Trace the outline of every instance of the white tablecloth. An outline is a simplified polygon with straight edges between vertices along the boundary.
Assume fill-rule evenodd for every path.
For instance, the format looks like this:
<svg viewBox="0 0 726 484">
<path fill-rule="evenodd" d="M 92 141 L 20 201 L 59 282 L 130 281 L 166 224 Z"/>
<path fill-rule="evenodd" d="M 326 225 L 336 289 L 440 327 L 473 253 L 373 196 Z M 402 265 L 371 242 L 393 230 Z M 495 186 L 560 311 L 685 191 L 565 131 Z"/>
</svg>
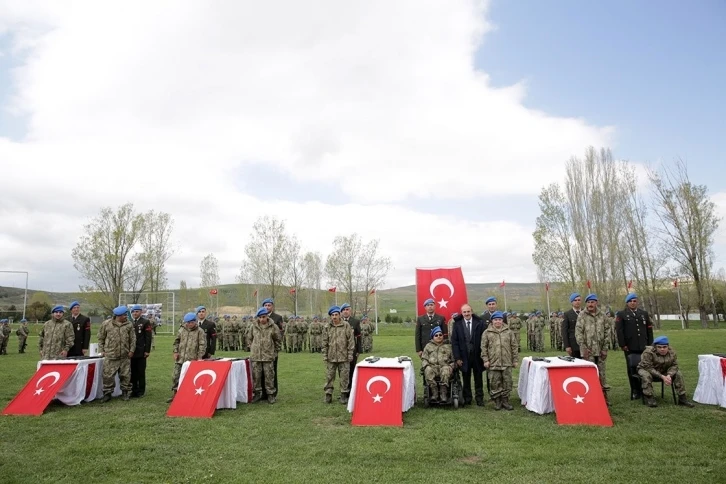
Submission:
<svg viewBox="0 0 726 484">
<path fill-rule="evenodd" d="M 352 413 L 355 405 L 355 395 L 357 383 L 358 371 L 358 367 L 393 368 L 399 368 L 403 369 L 402 387 L 402 411 L 405 412 L 414 406 L 415 400 L 415 373 L 413 365 L 411 361 L 398 362 L 398 358 L 382 358 L 374 363 L 370 363 L 364 360 L 360 362 L 356 365 L 352 381 L 352 387 L 350 393 L 347 409 Z"/>
<path fill-rule="evenodd" d="M 549 379 L 548 368 L 557 367 L 580 367 L 593 366 L 597 371 L 597 367 L 594 363 L 580 359 L 576 359 L 573 363 L 554 357 L 545 357 L 551 362 L 537 361 L 533 361 L 531 357 L 525 357 L 522 361 L 519 375 L 518 386 L 518 394 L 523 404 L 529 410 L 539 414 L 551 413 L 554 412 L 554 403 L 552 397 Z"/>
<path fill-rule="evenodd" d="M 237 402 L 244 403 L 248 403 L 252 397 L 253 385 L 250 363 L 248 359 L 232 361 L 232 365 L 217 403 L 216 409 L 224 409 L 226 408 L 235 409 Z M 183 364 L 180 375 L 179 385 L 181 385 L 191 363 L 192 362 L 188 361 Z M 222 358 L 221 360 L 227 361 L 232 358 Z"/>
<path fill-rule="evenodd" d="M 693 400 L 702 404 L 706 404 L 726 406 L 726 389 L 720 361 L 720 357 L 713 355 L 698 355 L 698 365 L 699 377 L 697 386 L 694 393 Z"/>
<path fill-rule="evenodd" d="M 103 358 L 96 359 L 74 360 L 42 360 L 38 362 L 37 369 L 40 369 L 41 365 L 46 364 L 78 364 L 74 372 L 55 396 L 55 398 L 66 405 L 79 405 L 82 401 L 89 402 L 95 399 L 103 397 Z M 94 374 L 90 389 L 88 387 L 88 374 L 90 365 L 94 365 Z M 121 396 L 121 391 L 118 376 L 116 376 L 116 384 L 112 396 Z M 87 391 L 90 394 L 86 397 Z"/>
</svg>

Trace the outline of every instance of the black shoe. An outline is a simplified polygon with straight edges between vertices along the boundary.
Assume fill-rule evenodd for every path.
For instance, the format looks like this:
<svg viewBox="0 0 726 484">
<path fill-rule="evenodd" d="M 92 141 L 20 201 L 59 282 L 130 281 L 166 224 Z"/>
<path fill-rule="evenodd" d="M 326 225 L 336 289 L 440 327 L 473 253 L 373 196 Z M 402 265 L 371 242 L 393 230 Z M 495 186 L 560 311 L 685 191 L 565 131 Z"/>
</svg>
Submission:
<svg viewBox="0 0 726 484">
<path fill-rule="evenodd" d="M 476 401 L 477 406 L 483 407 L 485 404 L 482 398 L 477 398 Z"/>
<path fill-rule="evenodd" d="M 686 395 L 680 395 L 678 401 L 678 405 L 683 406 L 685 406 L 689 408 L 694 408 L 695 405 L 687 399 Z"/>
<path fill-rule="evenodd" d="M 646 405 L 649 407 L 653 408 L 657 407 L 657 401 L 651 396 L 646 396 Z"/>
<path fill-rule="evenodd" d="M 324 402 L 328 404 L 332 403 L 332 395 L 330 394 L 326 394 L 325 397 Z"/>
<path fill-rule="evenodd" d="M 105 394 L 102 399 L 102 403 L 106 403 L 110 401 L 111 401 L 112 397 L 111 394 Z"/>
</svg>

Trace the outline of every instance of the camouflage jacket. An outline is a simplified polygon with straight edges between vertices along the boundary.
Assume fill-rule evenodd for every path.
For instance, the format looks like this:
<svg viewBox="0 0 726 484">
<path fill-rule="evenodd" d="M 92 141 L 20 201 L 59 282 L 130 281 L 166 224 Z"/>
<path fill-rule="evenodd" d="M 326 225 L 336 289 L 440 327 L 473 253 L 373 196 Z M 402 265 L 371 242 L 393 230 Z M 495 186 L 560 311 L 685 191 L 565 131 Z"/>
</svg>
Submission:
<svg viewBox="0 0 726 484">
<path fill-rule="evenodd" d="M 536 317 L 534 323 L 534 331 L 537 332 L 541 332 L 544 330 L 545 326 L 545 321 L 543 317 Z"/>
<path fill-rule="evenodd" d="M 112 319 L 108 319 L 102 323 L 98 333 L 98 352 L 108 359 L 124 359 L 129 358 L 129 353 L 133 353 L 136 348 L 136 333 L 135 335 L 133 324 L 128 320 L 122 323 Z"/>
<path fill-rule="evenodd" d="M 67 320 L 58 321 L 51 319 L 45 323 L 39 334 L 39 348 L 41 355 L 41 359 L 56 359 L 61 357 L 61 351 L 67 351 L 74 345 L 75 337 L 72 324 Z"/>
<path fill-rule="evenodd" d="M 30 330 L 27 326 L 22 325 L 17 329 L 16 333 L 19 337 L 23 338 L 23 337 L 27 338 L 29 336 Z"/>
<path fill-rule="evenodd" d="M 251 324 L 247 333 L 247 338 L 250 345 L 250 360 L 260 362 L 269 362 L 274 361 L 281 347 L 281 334 L 279 328 L 272 322 L 263 325 L 256 321 Z"/>
<path fill-rule="evenodd" d="M 483 332 L 481 343 L 481 354 L 483 362 L 490 364 L 489 369 L 496 370 L 502 370 L 513 367 L 514 363 L 518 362 L 518 334 L 512 331 L 505 325 L 498 329 L 491 325 Z"/>
<path fill-rule="evenodd" d="M 2 335 L 4 338 L 8 338 L 12 331 L 11 327 L 8 325 L 3 325 L 2 328 Z"/>
<path fill-rule="evenodd" d="M 516 332 L 520 332 L 522 324 L 520 319 L 516 317 L 511 317 L 508 321 L 508 325 L 511 330 Z"/>
<path fill-rule="evenodd" d="M 322 334 L 323 330 L 323 325 L 318 321 L 311 323 L 310 328 L 310 334 L 313 335 L 318 335 Z"/>
<path fill-rule="evenodd" d="M 581 351 L 588 350 L 595 356 L 598 356 L 602 351 L 606 351 L 608 347 L 609 333 L 609 326 L 605 314 L 598 308 L 596 314 L 591 314 L 584 310 L 579 314 L 575 329 L 575 337 Z"/>
<path fill-rule="evenodd" d="M 451 345 L 442 343 L 438 345 L 432 341 L 425 346 L 421 358 L 422 368 L 425 368 L 430 365 L 437 366 L 453 366 L 454 362 L 453 351 Z"/>
<path fill-rule="evenodd" d="M 368 336 L 371 332 L 371 327 L 370 323 L 361 323 L 361 335 L 364 336 Z"/>
<path fill-rule="evenodd" d="M 638 370 L 642 369 L 648 372 L 654 376 L 667 375 L 673 377 L 678 371 L 678 366 L 677 357 L 675 351 L 669 347 L 667 355 L 661 356 L 653 346 L 647 346 L 642 354 L 640 363 L 638 365 Z"/>
<path fill-rule="evenodd" d="M 189 361 L 201 359 L 205 355 L 207 346 L 206 335 L 204 331 L 198 325 L 191 329 L 184 326 L 178 332 L 173 344 L 173 352 L 179 354 L 176 363 L 179 364 Z"/>
<path fill-rule="evenodd" d="M 336 363 L 345 362 L 352 362 L 356 346 L 352 328 L 346 321 L 336 326 L 332 322 L 325 325 L 323 332 L 322 345 L 322 354 L 324 362 L 332 362 Z"/>
</svg>

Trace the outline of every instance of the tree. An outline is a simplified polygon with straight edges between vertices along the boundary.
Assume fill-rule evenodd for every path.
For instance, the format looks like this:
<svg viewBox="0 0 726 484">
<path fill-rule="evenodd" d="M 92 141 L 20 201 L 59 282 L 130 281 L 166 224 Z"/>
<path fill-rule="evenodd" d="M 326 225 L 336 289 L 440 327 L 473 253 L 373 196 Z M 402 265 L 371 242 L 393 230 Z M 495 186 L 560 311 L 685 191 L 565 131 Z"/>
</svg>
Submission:
<svg viewBox="0 0 726 484">
<path fill-rule="evenodd" d="M 38 292 L 33 293 L 29 300 L 29 304 L 32 304 L 36 302 L 40 302 L 45 304 L 52 308 L 53 303 L 54 303 L 48 294 L 39 290 Z"/>
<path fill-rule="evenodd" d="M 27 308 L 27 319 L 31 320 L 40 321 L 47 321 L 51 316 L 51 305 L 45 302 L 40 300 L 32 301 Z"/>
<path fill-rule="evenodd" d="M 681 160 L 677 160 L 674 169 L 663 167 L 660 173 L 649 171 L 649 178 L 653 187 L 654 204 L 655 212 L 660 222 L 659 234 L 670 251 L 670 255 L 693 282 L 696 294 L 695 303 L 699 310 L 702 328 L 708 328 L 706 308 L 706 290 L 709 286 L 709 280 L 712 268 L 714 235 L 719 225 L 720 219 L 716 216 L 715 205 L 708 196 L 707 186 L 693 184 L 689 178 L 686 164 Z"/>
<path fill-rule="evenodd" d="M 191 306 L 190 301 L 190 296 L 186 281 L 182 279 L 179 284 L 179 293 L 180 305 L 183 309 L 181 311 L 184 315 Z"/>
<path fill-rule="evenodd" d="M 141 235 L 140 242 L 142 249 L 142 267 L 149 292 L 158 292 L 167 287 L 166 263 L 175 251 L 171 242 L 171 238 L 173 231 L 174 221 L 168 213 L 151 211 L 144 214 L 144 228 Z"/>
<path fill-rule="evenodd" d="M 295 315 L 298 315 L 298 302 L 301 292 L 302 286 L 306 279 L 306 264 L 302 253 L 300 244 L 296 236 L 286 237 L 283 249 L 283 263 L 286 268 L 284 275 L 284 283 L 290 288 L 289 293 L 291 297 Z"/>
<path fill-rule="evenodd" d="M 214 255 L 210 253 L 201 260 L 200 268 L 201 288 L 214 288 L 219 285 L 220 281 L 219 272 L 219 265 L 218 260 Z"/>
<path fill-rule="evenodd" d="M 88 283 L 80 287 L 87 295 L 86 299 L 94 302 L 109 311 L 118 303 L 120 294 L 134 277 L 132 258 L 143 227 L 143 216 L 134 211 L 133 204 L 128 203 L 115 210 L 108 207 L 102 209 L 99 216 L 83 227 L 83 234 L 72 252 L 75 268 Z"/>
<path fill-rule="evenodd" d="M 284 221 L 266 216 L 257 219 L 253 227 L 251 239 L 245 247 L 245 259 L 242 264 L 239 278 L 245 278 L 257 286 L 262 285 L 266 286 L 269 296 L 275 298 L 279 287 L 283 282 L 286 271 L 284 263 L 284 252 L 287 240 L 287 236 Z"/>
<path fill-rule="evenodd" d="M 327 258 L 325 268 L 330 283 L 347 293 L 348 300 L 352 307 L 352 311 L 355 312 L 357 305 L 354 297 L 354 293 L 359 290 L 358 263 L 362 249 L 362 243 L 359 234 L 353 234 L 349 237 L 343 236 L 336 236 L 333 243 L 333 251 Z"/>
<path fill-rule="evenodd" d="M 309 289 L 309 300 L 311 311 L 314 315 L 317 312 L 323 312 L 322 301 L 320 294 L 322 284 L 323 268 L 322 255 L 316 252 L 307 252 L 304 257 L 306 280 L 306 284 Z"/>
<path fill-rule="evenodd" d="M 384 282 L 391 268 L 392 264 L 390 258 L 379 255 L 379 240 L 376 239 L 371 241 L 362 248 L 359 258 L 358 263 L 360 278 L 360 287 L 364 292 L 364 311 L 367 311 L 372 291 L 379 288 Z"/>
</svg>

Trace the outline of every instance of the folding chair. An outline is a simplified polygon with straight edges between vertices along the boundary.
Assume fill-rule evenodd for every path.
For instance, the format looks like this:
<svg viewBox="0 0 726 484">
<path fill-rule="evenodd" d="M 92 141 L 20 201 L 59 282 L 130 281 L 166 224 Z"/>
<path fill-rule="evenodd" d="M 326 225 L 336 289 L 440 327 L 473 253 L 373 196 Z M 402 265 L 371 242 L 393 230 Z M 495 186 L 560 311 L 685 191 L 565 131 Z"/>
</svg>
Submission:
<svg viewBox="0 0 726 484">
<path fill-rule="evenodd" d="M 641 360 L 641 355 L 636 353 L 628 354 L 628 366 L 629 374 L 633 377 L 638 379 L 638 381 L 641 381 L 641 377 L 638 373 L 637 368 Z M 654 384 L 660 381 L 661 385 L 661 399 L 664 399 L 664 390 L 665 386 L 664 382 L 661 377 L 652 376 Z M 672 383 L 670 387 L 672 391 L 673 399 L 674 404 L 677 405 L 678 399 L 676 394 L 674 385 Z M 645 404 L 645 395 L 641 393 L 641 399 L 643 404 Z"/>
</svg>

